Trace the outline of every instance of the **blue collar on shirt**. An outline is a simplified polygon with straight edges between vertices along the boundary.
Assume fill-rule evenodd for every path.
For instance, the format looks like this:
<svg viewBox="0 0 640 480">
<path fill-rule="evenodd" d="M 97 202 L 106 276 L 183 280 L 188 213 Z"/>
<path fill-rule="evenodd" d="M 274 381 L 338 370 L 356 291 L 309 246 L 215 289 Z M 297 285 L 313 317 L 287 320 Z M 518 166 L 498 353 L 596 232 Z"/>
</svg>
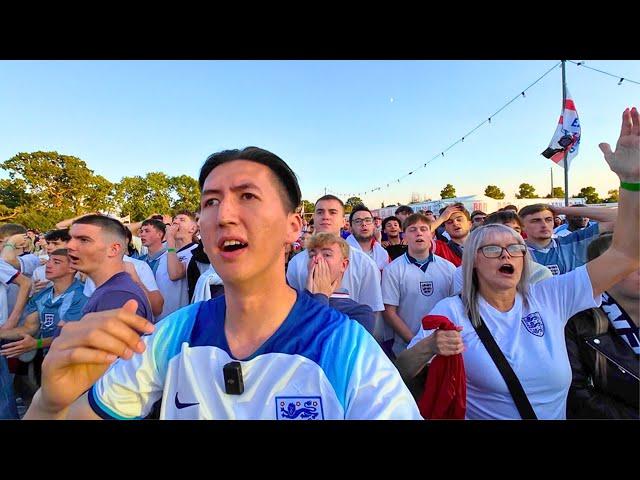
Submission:
<svg viewBox="0 0 640 480">
<path fill-rule="evenodd" d="M 408 254 L 408 252 L 405 253 L 408 262 L 415 265 L 419 268 L 425 273 L 427 269 L 429 264 L 434 260 L 434 256 L 433 253 L 430 253 L 426 260 L 422 262 L 420 262 L 416 259 Z"/>
</svg>

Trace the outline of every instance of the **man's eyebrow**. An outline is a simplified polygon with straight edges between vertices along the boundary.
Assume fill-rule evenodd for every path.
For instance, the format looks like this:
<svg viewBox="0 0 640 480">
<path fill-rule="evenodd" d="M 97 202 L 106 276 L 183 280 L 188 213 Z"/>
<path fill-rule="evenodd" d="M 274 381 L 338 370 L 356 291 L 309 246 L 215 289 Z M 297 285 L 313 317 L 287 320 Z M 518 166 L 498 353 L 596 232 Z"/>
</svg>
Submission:
<svg viewBox="0 0 640 480">
<path fill-rule="evenodd" d="M 92 240 L 92 238 L 88 236 L 82 235 L 72 235 L 72 238 L 81 239 L 85 239 Z"/>
<path fill-rule="evenodd" d="M 238 191 L 250 189 L 258 190 L 259 192 L 263 192 L 257 185 L 251 182 L 243 182 L 243 183 L 230 187 L 230 191 Z M 204 189 L 201 194 L 203 196 L 209 194 L 219 194 L 223 191 L 219 189 Z"/>
</svg>

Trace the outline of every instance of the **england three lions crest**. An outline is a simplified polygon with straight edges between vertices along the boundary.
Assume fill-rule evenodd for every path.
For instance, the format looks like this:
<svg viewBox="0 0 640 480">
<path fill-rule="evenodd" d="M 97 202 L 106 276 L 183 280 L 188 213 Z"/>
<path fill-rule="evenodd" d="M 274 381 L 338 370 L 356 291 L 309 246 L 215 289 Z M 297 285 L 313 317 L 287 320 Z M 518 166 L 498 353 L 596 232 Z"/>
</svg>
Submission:
<svg viewBox="0 0 640 480">
<path fill-rule="evenodd" d="M 532 334 L 536 336 L 543 337 L 545 330 L 543 321 L 539 312 L 534 312 L 520 319 L 528 331 Z"/>
<path fill-rule="evenodd" d="M 420 284 L 420 288 L 422 295 L 427 296 L 431 296 L 433 293 L 433 282 L 431 281 L 426 281 L 422 282 L 421 280 Z"/>
<path fill-rule="evenodd" d="M 279 420 L 324 420 L 321 397 L 317 397 L 276 397 L 276 418 Z"/>
</svg>

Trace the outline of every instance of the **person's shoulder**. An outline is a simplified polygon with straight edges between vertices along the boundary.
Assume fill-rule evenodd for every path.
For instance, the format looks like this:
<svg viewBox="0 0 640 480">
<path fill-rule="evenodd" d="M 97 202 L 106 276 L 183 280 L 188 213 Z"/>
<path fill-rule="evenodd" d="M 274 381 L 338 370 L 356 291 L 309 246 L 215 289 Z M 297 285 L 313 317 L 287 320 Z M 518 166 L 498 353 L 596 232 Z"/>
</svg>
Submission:
<svg viewBox="0 0 640 480">
<path fill-rule="evenodd" d="M 442 299 L 436 303 L 431 312 L 431 314 L 437 314 L 447 316 L 445 312 L 451 312 L 458 313 L 462 310 L 464 306 L 462 300 L 459 295 L 454 295 Z"/>
<path fill-rule="evenodd" d="M 455 271 L 457 267 L 449 260 L 446 258 L 436 254 L 433 255 L 434 259 L 434 263 L 440 266 L 441 267 L 451 271 L 451 272 Z"/>
<path fill-rule="evenodd" d="M 374 260 L 371 257 L 361 250 L 356 248 L 350 248 L 350 261 L 356 265 L 360 268 L 371 268 L 378 269 L 378 267 Z"/>
<path fill-rule="evenodd" d="M 383 271 L 396 271 L 402 269 L 408 263 L 406 257 L 406 256 L 403 252 L 403 254 L 399 256 L 393 260 L 387 265 L 385 267 Z"/>
<path fill-rule="evenodd" d="M 31 297 L 31 300 L 36 303 L 43 298 L 44 298 L 52 292 L 54 287 L 52 285 L 38 292 Z"/>
</svg>

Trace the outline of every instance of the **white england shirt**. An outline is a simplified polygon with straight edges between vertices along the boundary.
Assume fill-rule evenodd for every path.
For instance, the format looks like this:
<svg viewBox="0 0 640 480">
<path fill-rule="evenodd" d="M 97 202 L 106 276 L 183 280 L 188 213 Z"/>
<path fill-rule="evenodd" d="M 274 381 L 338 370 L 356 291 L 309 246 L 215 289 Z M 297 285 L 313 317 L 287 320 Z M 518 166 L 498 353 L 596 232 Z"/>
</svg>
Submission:
<svg viewBox="0 0 640 480">
<path fill-rule="evenodd" d="M 373 246 L 370 253 L 364 252 L 361 246 L 358 242 L 356 238 L 352 234 L 347 237 L 346 241 L 350 246 L 352 248 L 358 249 L 360 250 L 374 260 L 380 270 L 383 270 L 389 263 L 389 256 L 387 251 L 377 241 L 373 242 Z"/>
<path fill-rule="evenodd" d="M 601 297 L 594 298 L 590 279 L 585 265 L 566 274 L 555 276 L 530 286 L 529 305 L 525 308 L 522 296 L 518 292 L 513 308 L 507 312 L 500 312 L 490 305 L 480 296 L 478 302 L 480 315 L 517 376 L 536 414 L 539 419 L 566 419 L 566 401 L 572 378 L 572 372 L 568 358 L 564 332 L 568 319 L 577 312 L 600 305 Z M 521 418 L 506 384 L 467 317 L 460 297 L 456 296 L 441 300 L 430 313 L 445 316 L 457 325 L 464 326 L 461 334 L 465 349 L 463 353 L 467 384 L 467 419 L 517 419 Z M 408 349 L 434 332 L 421 329 L 410 343 Z"/>
<path fill-rule="evenodd" d="M 223 367 L 234 359 L 230 352 L 224 331 L 226 307 L 224 296 L 183 308 L 158 323 L 153 334 L 142 337 L 147 349 L 130 360 L 117 360 L 89 391 L 89 405 L 101 418 L 134 419 L 147 417 L 156 401 L 162 398 L 160 419 L 253 419 L 276 420 L 365 419 L 421 419 L 415 402 L 396 369 L 363 326 L 337 311 L 314 300 L 308 292 L 298 292 L 297 300 L 284 322 L 252 355 L 240 361 L 245 392 L 239 395 L 226 394 Z"/>
<path fill-rule="evenodd" d="M 397 307 L 397 313 L 414 335 L 420 330 L 422 318 L 429 313 L 439 301 L 453 294 L 453 275 L 456 267 L 449 261 L 434 254 L 424 273 L 421 268 L 410 262 L 406 253 L 396 259 L 383 270 L 382 277 L 382 291 L 384 303 Z M 407 348 L 407 344 L 397 333 L 394 337 L 393 351 L 397 355 Z"/>
<path fill-rule="evenodd" d="M 162 312 L 157 318 L 159 320 L 165 317 L 190 303 L 188 292 L 188 282 L 186 274 L 183 278 L 174 281 L 169 278 L 168 267 L 168 253 L 164 252 L 160 257 L 158 267 L 155 273 L 155 277 L 158 287 L 164 298 L 164 304 Z M 192 250 L 198 246 L 195 242 L 177 252 L 178 260 L 184 265 L 185 273 L 192 255 Z"/>
</svg>

